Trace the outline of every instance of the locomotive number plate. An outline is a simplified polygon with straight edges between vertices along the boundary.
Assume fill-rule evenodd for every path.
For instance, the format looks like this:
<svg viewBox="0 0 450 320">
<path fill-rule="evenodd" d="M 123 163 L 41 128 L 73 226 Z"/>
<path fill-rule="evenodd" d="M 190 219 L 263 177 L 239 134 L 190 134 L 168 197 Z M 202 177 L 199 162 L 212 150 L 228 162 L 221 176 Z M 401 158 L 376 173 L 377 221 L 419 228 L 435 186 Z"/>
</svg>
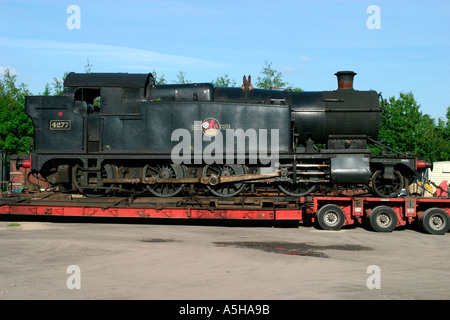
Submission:
<svg viewBox="0 0 450 320">
<path fill-rule="evenodd" d="M 71 130 L 71 120 L 51 120 L 50 123 L 50 130 Z"/>
</svg>

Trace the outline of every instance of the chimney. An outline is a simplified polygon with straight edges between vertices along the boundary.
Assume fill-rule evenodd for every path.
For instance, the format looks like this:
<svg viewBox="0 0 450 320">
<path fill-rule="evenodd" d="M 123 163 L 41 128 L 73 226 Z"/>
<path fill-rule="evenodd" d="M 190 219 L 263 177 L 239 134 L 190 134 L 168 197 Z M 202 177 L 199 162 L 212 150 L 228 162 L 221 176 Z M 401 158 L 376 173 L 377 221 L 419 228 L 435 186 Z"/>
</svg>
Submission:
<svg viewBox="0 0 450 320">
<path fill-rule="evenodd" d="M 340 71 L 334 74 L 337 76 L 338 84 L 338 89 L 353 89 L 353 79 L 356 74 L 355 72 L 351 71 Z"/>
</svg>

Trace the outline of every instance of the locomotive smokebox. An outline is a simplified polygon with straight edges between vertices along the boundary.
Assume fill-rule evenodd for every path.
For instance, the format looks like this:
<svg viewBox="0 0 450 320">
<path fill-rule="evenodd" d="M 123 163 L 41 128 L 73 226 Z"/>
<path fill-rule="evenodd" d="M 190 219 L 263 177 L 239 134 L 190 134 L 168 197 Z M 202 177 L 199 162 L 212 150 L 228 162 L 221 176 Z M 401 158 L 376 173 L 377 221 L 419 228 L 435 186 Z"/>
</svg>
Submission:
<svg viewBox="0 0 450 320">
<path fill-rule="evenodd" d="M 338 89 L 353 89 L 353 80 L 356 73 L 352 71 L 340 71 L 334 74 L 337 76 L 338 84 Z"/>
</svg>

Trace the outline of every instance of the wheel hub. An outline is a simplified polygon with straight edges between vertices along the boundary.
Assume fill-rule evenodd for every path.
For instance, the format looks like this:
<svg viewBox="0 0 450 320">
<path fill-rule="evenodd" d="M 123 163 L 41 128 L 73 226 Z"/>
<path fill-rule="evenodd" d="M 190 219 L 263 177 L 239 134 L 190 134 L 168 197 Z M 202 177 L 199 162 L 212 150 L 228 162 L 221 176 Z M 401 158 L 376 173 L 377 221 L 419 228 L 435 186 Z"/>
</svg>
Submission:
<svg viewBox="0 0 450 320">
<path fill-rule="evenodd" d="M 386 214 L 380 214 L 377 219 L 379 225 L 382 226 L 387 226 L 389 225 L 391 221 L 390 222 L 390 217 Z"/>
<path fill-rule="evenodd" d="M 227 165 L 206 165 L 203 169 L 203 178 L 209 180 L 207 187 L 214 195 L 221 197 L 229 197 L 234 196 L 238 194 L 245 188 L 246 184 L 240 181 L 227 183 L 219 183 L 220 180 L 219 177 L 229 177 L 237 175 L 242 175 L 246 173 L 245 167 L 241 165 Z"/>
<path fill-rule="evenodd" d="M 334 226 L 335 225 L 339 222 L 339 218 L 337 214 L 334 212 L 330 212 L 325 215 L 325 219 L 326 223 L 330 226 Z"/>
<path fill-rule="evenodd" d="M 159 178 L 164 179 L 169 179 L 171 176 L 170 170 L 166 168 L 162 169 L 159 173 Z"/>
<path fill-rule="evenodd" d="M 225 168 L 220 172 L 220 176 L 225 177 L 231 176 L 232 174 L 233 173 L 229 170 L 231 169 Z"/>
<path fill-rule="evenodd" d="M 439 230 L 443 227 L 444 223 L 444 222 L 441 217 L 437 216 L 433 216 L 430 220 L 430 226 L 435 230 Z"/>
</svg>

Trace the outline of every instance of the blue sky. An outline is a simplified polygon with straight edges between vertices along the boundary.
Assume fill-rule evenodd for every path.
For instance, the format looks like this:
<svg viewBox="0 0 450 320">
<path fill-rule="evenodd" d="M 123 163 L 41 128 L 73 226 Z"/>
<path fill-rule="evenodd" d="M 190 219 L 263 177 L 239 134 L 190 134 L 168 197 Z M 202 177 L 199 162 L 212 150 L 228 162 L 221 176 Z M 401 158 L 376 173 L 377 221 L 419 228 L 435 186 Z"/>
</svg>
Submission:
<svg viewBox="0 0 450 320">
<path fill-rule="evenodd" d="M 93 72 L 118 72 L 143 73 L 155 71 L 172 83 L 180 71 L 186 72 L 186 78 L 194 82 L 207 82 L 226 74 L 240 85 L 243 75 L 250 75 L 256 79 L 266 61 L 283 74 L 283 79 L 293 85 L 308 91 L 333 90 L 338 86 L 334 73 L 341 70 L 353 70 L 358 74 L 355 78 L 355 89 L 363 90 L 372 89 L 382 93 L 384 97 L 398 96 L 400 92 L 412 92 L 424 113 L 434 118 L 445 118 L 447 108 L 450 104 L 450 0 L 270 0 L 203 0 L 95 1 L 67 0 L 51 1 L 0 0 L 0 75 L 7 67 L 35 94 L 43 92 L 46 83 L 51 83 L 54 77 L 59 78 L 67 71 L 84 72 L 88 59 Z M 69 29 L 66 22 L 72 18 L 73 12 L 66 13 L 69 5 L 76 5 L 80 10 L 80 29 Z M 380 9 L 379 29 L 368 29 L 367 22 L 375 12 L 367 10 L 373 4 Z"/>
</svg>

